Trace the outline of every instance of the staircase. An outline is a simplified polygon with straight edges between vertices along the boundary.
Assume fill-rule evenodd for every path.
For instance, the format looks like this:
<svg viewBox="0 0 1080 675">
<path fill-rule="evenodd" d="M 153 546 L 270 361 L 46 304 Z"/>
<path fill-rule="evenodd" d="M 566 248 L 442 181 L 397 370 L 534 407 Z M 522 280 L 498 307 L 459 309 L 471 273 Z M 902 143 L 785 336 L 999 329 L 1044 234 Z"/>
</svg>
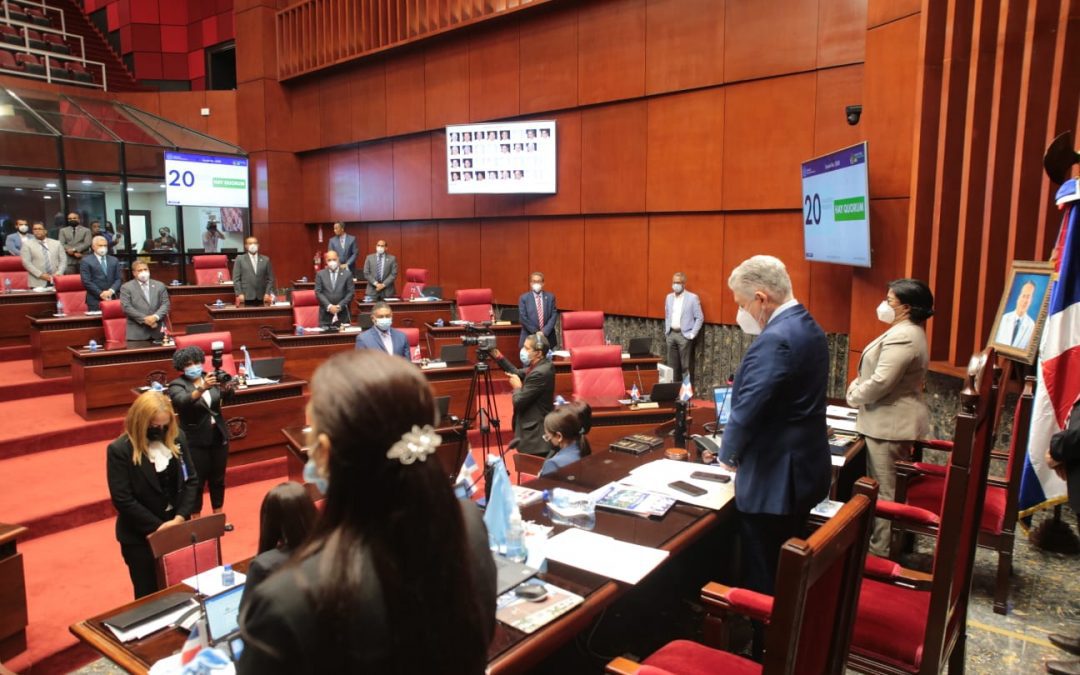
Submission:
<svg viewBox="0 0 1080 675">
<path fill-rule="evenodd" d="M 65 17 L 65 27 L 68 32 L 83 36 L 87 59 L 105 63 L 108 91 L 145 91 L 145 88 L 138 84 L 133 75 L 129 72 L 118 54 L 113 50 L 99 30 L 89 20 L 73 0 L 48 0 L 48 5 L 63 10 Z"/>
</svg>

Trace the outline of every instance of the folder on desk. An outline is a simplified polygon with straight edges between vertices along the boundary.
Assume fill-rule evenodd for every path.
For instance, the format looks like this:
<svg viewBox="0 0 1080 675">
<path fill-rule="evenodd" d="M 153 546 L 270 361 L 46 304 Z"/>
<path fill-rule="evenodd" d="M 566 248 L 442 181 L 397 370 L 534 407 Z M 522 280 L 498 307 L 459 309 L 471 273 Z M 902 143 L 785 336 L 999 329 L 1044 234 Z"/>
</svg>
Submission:
<svg viewBox="0 0 1080 675">
<path fill-rule="evenodd" d="M 189 602 L 195 597 L 195 593 L 178 593 L 162 597 L 138 606 L 130 610 L 126 611 L 104 620 L 104 624 L 123 631 L 127 631 L 139 624 L 168 613 Z"/>
</svg>

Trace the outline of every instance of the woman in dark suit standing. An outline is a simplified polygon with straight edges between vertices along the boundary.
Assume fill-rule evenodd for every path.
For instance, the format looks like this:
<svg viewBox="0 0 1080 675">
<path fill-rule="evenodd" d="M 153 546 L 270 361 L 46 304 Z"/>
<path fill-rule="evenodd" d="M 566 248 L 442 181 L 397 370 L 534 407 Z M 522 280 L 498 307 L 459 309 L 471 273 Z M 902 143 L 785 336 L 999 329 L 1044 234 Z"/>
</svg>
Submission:
<svg viewBox="0 0 1080 675">
<path fill-rule="evenodd" d="M 179 417 L 180 427 L 188 441 L 199 479 L 198 494 L 195 509 L 196 516 L 202 512 L 204 486 L 209 485 L 212 513 L 220 513 L 223 507 L 225 487 L 225 477 L 228 455 L 228 430 L 221 408 L 222 402 L 231 398 L 233 391 L 231 383 L 218 382 L 214 373 L 204 373 L 205 352 L 196 345 L 177 349 L 172 358 L 174 368 L 183 374 L 169 383 L 168 394 Z M 233 529 L 232 524 L 226 524 L 226 532 Z"/>
<path fill-rule="evenodd" d="M 146 537 L 152 533 L 184 522 L 194 510 L 198 480 L 185 438 L 178 428 L 169 398 L 160 392 L 148 391 L 139 396 L 129 410 L 125 419 L 125 432 L 107 447 L 107 481 L 112 502 L 117 511 L 116 534 L 124 560 L 128 567 L 136 598 L 158 591 L 155 561 Z"/>
<path fill-rule="evenodd" d="M 314 527 L 317 516 L 317 510 L 305 486 L 295 482 L 285 482 L 274 487 L 265 496 L 260 509 L 260 532 L 257 555 L 248 566 L 242 603 L 247 603 L 255 587 L 285 563 L 295 551 L 299 549 Z"/>
<path fill-rule="evenodd" d="M 339 352 L 317 369 L 311 382 L 309 460 L 304 476 L 326 494 L 325 506 L 310 539 L 285 566 L 256 588 L 240 620 L 245 647 L 238 665 L 238 673 L 437 673 L 441 675 L 475 675 L 484 672 L 495 619 L 495 568 L 482 518 L 474 503 L 457 500 L 437 458 L 431 457 L 441 440 L 434 430 L 436 411 L 430 387 L 421 371 L 407 361 L 377 350 Z"/>
</svg>

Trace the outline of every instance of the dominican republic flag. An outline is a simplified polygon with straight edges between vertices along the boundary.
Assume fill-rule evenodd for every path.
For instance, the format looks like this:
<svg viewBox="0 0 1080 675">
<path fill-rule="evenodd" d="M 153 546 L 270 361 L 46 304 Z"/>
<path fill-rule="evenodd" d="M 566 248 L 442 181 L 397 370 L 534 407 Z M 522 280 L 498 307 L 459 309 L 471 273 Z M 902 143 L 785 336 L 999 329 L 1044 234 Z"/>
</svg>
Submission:
<svg viewBox="0 0 1080 675">
<path fill-rule="evenodd" d="M 1046 464 L 1045 457 L 1052 435 L 1063 429 L 1070 410 L 1080 394 L 1080 231 L 1078 225 L 1080 202 L 1076 201 L 1078 182 L 1074 179 L 1066 182 L 1058 193 L 1058 202 L 1065 210 L 1062 227 L 1052 258 L 1055 268 L 1047 319 L 1041 338 L 1037 371 L 1038 382 L 1035 396 L 1027 456 L 1024 464 L 1018 501 L 1019 516 L 1027 520 L 1035 512 L 1066 501 L 1066 484 Z"/>
<path fill-rule="evenodd" d="M 459 498 L 472 498 L 478 491 L 478 486 L 480 481 L 483 477 L 483 469 L 477 464 L 470 448 L 460 469 L 455 482 L 455 492 Z"/>
<path fill-rule="evenodd" d="M 192 661 L 196 657 L 203 647 L 202 640 L 200 636 L 200 627 L 201 621 L 197 621 L 192 628 L 190 633 L 181 650 L 181 665 L 185 665 Z"/>
<path fill-rule="evenodd" d="M 689 374 L 685 374 L 679 391 L 679 399 L 684 402 L 692 399 L 693 395 L 693 391 Z"/>
</svg>

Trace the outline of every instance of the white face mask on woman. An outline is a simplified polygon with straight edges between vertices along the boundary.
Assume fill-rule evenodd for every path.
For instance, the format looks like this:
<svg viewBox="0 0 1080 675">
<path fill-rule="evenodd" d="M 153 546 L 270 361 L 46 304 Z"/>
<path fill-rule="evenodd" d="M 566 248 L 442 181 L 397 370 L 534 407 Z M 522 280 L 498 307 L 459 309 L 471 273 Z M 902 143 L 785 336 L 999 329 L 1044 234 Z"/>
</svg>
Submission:
<svg viewBox="0 0 1080 675">
<path fill-rule="evenodd" d="M 888 301 L 884 300 L 877 306 L 876 310 L 877 318 L 882 322 L 890 325 L 895 321 L 896 317 L 895 309 L 886 302 Z"/>
</svg>

